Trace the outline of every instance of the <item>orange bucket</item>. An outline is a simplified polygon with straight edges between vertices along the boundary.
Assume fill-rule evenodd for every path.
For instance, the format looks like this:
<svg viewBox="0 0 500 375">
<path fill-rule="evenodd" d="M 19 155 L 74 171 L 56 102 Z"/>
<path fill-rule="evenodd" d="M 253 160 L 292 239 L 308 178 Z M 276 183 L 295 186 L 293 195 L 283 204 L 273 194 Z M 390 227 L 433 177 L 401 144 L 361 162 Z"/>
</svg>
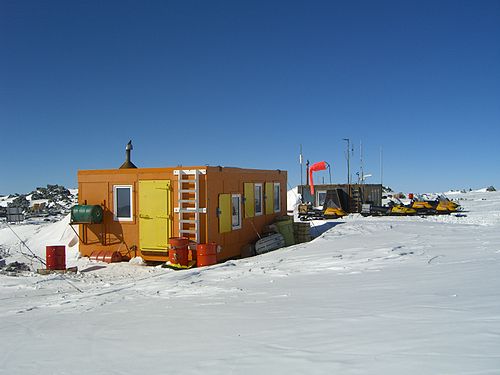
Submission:
<svg viewBox="0 0 500 375">
<path fill-rule="evenodd" d="M 169 260 L 171 264 L 178 264 L 182 266 L 188 266 L 189 262 L 188 257 L 189 250 L 188 252 L 189 239 L 185 237 L 173 237 L 169 239 L 170 248 L 169 251 Z"/>
<path fill-rule="evenodd" d="M 210 243 L 206 244 L 198 244 L 196 252 L 197 260 L 197 267 L 209 266 L 217 263 L 217 247 L 218 247 L 217 243 Z"/>
</svg>

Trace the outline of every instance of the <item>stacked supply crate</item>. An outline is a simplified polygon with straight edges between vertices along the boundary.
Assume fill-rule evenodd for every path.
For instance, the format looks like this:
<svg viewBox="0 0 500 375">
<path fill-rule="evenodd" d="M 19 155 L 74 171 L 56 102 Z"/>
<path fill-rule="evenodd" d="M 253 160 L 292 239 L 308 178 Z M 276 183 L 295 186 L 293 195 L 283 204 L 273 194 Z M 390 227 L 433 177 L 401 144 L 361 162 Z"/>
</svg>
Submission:
<svg viewBox="0 0 500 375">
<path fill-rule="evenodd" d="M 310 223 L 308 222 L 295 222 L 293 223 L 295 242 L 298 243 L 302 243 L 311 241 L 310 227 Z"/>
</svg>

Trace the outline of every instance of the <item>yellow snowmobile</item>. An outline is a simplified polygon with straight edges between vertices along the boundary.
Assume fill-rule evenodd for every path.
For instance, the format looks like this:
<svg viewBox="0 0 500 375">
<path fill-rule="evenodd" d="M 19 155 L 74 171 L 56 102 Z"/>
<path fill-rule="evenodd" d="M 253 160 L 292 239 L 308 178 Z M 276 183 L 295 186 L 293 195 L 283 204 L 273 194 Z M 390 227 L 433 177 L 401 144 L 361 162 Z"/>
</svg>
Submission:
<svg viewBox="0 0 500 375">
<path fill-rule="evenodd" d="M 411 202 L 411 208 L 415 209 L 419 214 L 449 214 L 453 212 L 456 212 L 459 206 L 457 203 L 453 202 L 446 197 L 442 196 L 439 196 L 437 201 L 429 201 L 421 199 L 415 200 Z"/>
<path fill-rule="evenodd" d="M 436 209 L 439 213 L 451 213 L 455 212 L 459 209 L 460 205 L 454 202 L 453 202 L 447 198 L 440 196 L 438 202 Z"/>
<path fill-rule="evenodd" d="M 336 207 L 328 207 L 324 210 L 323 214 L 326 220 L 327 219 L 334 219 L 343 217 L 347 215 L 345 211 L 343 209 Z"/>
<path fill-rule="evenodd" d="M 417 201 L 412 201 L 411 206 L 410 206 L 412 209 L 421 211 L 426 210 L 432 210 L 435 208 L 432 204 L 431 206 L 431 202 L 427 201 L 419 200 L 415 200 Z"/>
<path fill-rule="evenodd" d="M 330 219 L 334 219 L 343 217 L 348 214 L 342 209 L 331 204 L 329 205 L 325 204 L 322 209 L 317 208 L 313 208 L 312 204 L 308 203 L 304 203 L 298 205 L 298 213 L 299 219 L 303 221 L 308 220 L 317 219 L 315 220 Z"/>
<path fill-rule="evenodd" d="M 402 203 L 399 199 L 395 198 L 396 199 L 390 201 L 387 205 L 383 206 L 376 206 L 369 204 L 363 204 L 361 214 L 363 216 L 409 216 L 417 214 L 417 210 L 413 208 L 407 206 Z"/>
<path fill-rule="evenodd" d="M 404 206 L 405 205 L 395 205 L 390 208 L 389 215 L 406 216 L 415 215 L 417 214 L 417 210 L 413 208 Z"/>
</svg>

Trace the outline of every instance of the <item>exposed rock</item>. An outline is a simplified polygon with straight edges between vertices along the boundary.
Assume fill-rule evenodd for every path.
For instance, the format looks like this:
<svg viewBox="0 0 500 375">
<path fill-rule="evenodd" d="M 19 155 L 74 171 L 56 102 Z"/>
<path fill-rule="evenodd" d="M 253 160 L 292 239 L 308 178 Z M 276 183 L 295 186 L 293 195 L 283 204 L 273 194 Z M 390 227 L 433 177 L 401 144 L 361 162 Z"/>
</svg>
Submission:
<svg viewBox="0 0 500 375">
<path fill-rule="evenodd" d="M 27 264 L 20 262 L 16 262 L 18 261 L 14 262 L 2 267 L 2 269 L 4 272 L 11 273 L 17 273 L 21 272 L 30 271 L 31 270 L 29 266 Z"/>
<path fill-rule="evenodd" d="M 29 201 L 27 200 L 25 195 L 18 195 L 10 204 L 9 202 L 8 207 L 20 207 L 24 209 L 28 208 L 29 206 Z"/>
<path fill-rule="evenodd" d="M 56 217 L 68 214 L 73 205 L 77 204 L 77 196 L 72 194 L 68 189 L 60 185 L 50 185 L 50 184 L 45 187 L 38 187 L 33 191 L 28 194 L 15 194 L 10 197 L 16 197 L 12 202 L 7 205 L 10 207 L 20 207 L 26 218 L 33 217 Z M 34 201 L 42 201 L 40 202 L 32 202 Z M 0 212 L 0 216 L 2 216 L 2 212 Z"/>
</svg>

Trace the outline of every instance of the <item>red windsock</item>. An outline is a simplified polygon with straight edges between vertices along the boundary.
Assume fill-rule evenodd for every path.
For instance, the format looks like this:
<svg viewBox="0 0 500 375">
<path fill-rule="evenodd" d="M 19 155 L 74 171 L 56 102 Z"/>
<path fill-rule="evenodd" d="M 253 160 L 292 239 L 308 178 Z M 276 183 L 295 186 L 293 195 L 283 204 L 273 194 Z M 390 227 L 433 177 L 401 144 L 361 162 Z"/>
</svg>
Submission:
<svg viewBox="0 0 500 375">
<path fill-rule="evenodd" d="M 327 162 L 323 161 L 315 163 L 309 167 L 309 173 L 310 189 L 311 195 L 314 195 L 314 184 L 313 180 L 312 173 L 317 171 L 326 170 L 328 167 L 329 166 Z"/>
</svg>

